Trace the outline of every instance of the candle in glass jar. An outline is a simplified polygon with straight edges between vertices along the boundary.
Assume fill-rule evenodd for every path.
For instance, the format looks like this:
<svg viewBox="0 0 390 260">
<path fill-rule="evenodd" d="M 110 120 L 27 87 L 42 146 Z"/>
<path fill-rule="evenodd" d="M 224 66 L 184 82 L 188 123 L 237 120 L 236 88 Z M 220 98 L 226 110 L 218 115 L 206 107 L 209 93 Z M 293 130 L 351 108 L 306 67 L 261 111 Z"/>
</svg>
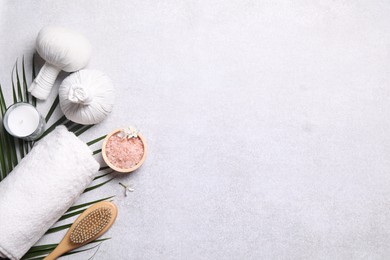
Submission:
<svg viewBox="0 0 390 260">
<path fill-rule="evenodd" d="M 28 140 L 34 140 L 40 136 L 43 132 L 45 123 L 43 118 L 36 109 L 36 108 L 31 105 L 27 103 L 20 102 L 15 104 L 8 108 L 5 114 L 4 119 L 4 125 L 8 133 L 16 137 L 21 138 Z"/>
</svg>

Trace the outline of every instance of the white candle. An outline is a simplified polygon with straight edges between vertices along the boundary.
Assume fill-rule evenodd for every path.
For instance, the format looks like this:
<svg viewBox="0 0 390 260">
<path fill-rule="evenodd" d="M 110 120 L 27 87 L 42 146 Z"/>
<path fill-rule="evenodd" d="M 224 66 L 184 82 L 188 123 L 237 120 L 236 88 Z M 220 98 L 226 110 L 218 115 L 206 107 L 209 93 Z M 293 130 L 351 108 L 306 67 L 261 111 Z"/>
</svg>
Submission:
<svg viewBox="0 0 390 260">
<path fill-rule="evenodd" d="M 41 116 L 35 107 L 27 103 L 18 103 L 8 109 L 4 118 L 4 124 L 7 130 L 11 135 L 22 138 L 31 136 L 32 134 L 36 135 L 39 133 L 36 133 L 41 126 Z"/>
</svg>

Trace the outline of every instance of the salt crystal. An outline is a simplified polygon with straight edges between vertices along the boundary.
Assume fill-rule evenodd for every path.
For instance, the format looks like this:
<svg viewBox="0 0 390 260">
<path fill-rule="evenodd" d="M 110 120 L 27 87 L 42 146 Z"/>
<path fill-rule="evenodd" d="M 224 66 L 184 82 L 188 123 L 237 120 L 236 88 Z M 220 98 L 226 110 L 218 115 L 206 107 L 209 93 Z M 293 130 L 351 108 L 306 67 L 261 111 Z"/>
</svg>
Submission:
<svg viewBox="0 0 390 260">
<path fill-rule="evenodd" d="M 139 137 L 133 138 L 122 138 L 116 135 L 112 135 L 108 140 L 106 146 L 106 155 L 109 161 L 115 166 L 122 169 L 129 169 L 133 167 L 138 164 L 141 160 L 143 156 L 144 152 L 144 146 L 142 141 Z"/>
</svg>

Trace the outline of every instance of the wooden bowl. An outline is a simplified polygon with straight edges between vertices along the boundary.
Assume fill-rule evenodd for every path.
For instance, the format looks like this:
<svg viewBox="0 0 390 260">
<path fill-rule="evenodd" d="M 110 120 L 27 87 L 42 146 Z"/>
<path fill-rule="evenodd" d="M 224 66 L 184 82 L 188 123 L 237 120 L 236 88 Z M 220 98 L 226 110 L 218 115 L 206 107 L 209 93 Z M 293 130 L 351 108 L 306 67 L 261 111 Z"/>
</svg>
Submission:
<svg viewBox="0 0 390 260">
<path fill-rule="evenodd" d="M 146 158 L 147 148 L 147 146 L 144 137 L 140 134 L 138 132 L 138 137 L 139 137 L 143 144 L 144 152 L 142 157 L 140 161 L 134 166 L 130 168 L 126 169 L 120 168 L 112 164 L 107 157 L 106 152 L 106 146 L 108 141 L 111 136 L 123 130 L 124 129 L 120 128 L 113 131 L 106 136 L 102 145 L 102 153 L 103 159 L 105 162 L 109 167 L 117 172 L 124 173 L 129 173 L 134 171 L 140 167 L 144 162 Z"/>
</svg>

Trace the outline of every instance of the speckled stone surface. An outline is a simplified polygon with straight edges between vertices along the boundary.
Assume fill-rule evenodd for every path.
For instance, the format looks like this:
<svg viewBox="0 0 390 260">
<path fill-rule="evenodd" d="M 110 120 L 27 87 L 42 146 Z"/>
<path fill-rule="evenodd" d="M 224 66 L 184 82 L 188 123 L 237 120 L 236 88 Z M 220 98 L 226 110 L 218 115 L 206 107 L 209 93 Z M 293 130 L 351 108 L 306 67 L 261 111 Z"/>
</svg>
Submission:
<svg viewBox="0 0 390 260">
<path fill-rule="evenodd" d="M 390 1 L 268 0 L 135 1 L 71 0 L 47 1 L 29 0 L 22 1 L 2 0 L 0 4 L 0 80 L 3 87 L 10 86 L 11 69 L 16 59 L 24 55 L 29 66 L 36 34 L 43 25 L 52 24 L 65 25 L 80 31 L 90 39 L 94 48 L 89 68 L 103 70 L 112 78 L 117 90 L 117 100 L 112 115 L 82 136 L 87 141 L 121 126 L 136 125 L 148 141 L 149 153 L 144 165 L 135 173 L 119 177 L 106 186 L 86 194 L 79 202 L 114 194 L 119 210 L 118 220 L 107 235 L 113 238 L 100 245 L 95 260 L 155 259 L 388 259 L 390 255 L 390 7 Z M 119 181 L 134 185 L 135 191 L 125 197 Z M 88 251 L 63 259 L 88 259 L 94 251 Z M 55 233 L 40 243 L 57 242 L 64 233 Z M 47 111 L 47 104 L 39 104 L 41 111 Z"/>
</svg>

